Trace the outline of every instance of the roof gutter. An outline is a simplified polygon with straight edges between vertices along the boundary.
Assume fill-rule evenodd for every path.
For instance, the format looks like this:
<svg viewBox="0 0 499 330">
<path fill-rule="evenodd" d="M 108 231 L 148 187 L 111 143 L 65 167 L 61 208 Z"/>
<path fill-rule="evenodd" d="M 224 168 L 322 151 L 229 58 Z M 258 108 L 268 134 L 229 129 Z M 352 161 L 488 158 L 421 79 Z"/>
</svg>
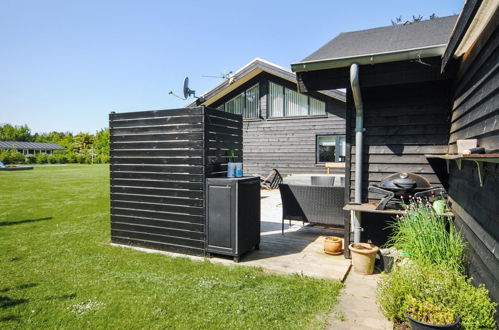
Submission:
<svg viewBox="0 0 499 330">
<path fill-rule="evenodd" d="M 300 62 L 291 64 L 291 68 L 293 72 L 305 72 L 348 67 L 354 63 L 361 65 L 375 64 L 392 62 L 410 60 L 415 60 L 424 58 L 442 56 L 444 53 L 446 48 L 446 44 L 437 45 L 391 52 L 371 54 L 362 55 L 351 57 L 347 57 L 332 59 Z"/>
</svg>

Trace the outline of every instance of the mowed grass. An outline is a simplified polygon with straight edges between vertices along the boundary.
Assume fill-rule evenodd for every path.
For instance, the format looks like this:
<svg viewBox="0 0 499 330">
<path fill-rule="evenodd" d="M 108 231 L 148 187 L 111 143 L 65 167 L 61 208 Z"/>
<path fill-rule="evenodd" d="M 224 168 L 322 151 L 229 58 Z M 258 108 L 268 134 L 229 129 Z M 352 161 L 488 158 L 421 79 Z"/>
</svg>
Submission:
<svg viewBox="0 0 499 330">
<path fill-rule="evenodd" d="M 154 329 L 167 328 L 190 329 L 288 329 L 321 328 L 325 323 L 327 313 L 335 301 L 341 286 L 339 282 L 312 279 L 300 276 L 285 276 L 264 274 L 260 269 L 238 266 L 229 267 L 154 254 L 149 254 L 110 245 L 109 205 L 109 171 L 107 165 L 82 166 L 38 167 L 31 171 L 0 172 L 0 328 L 65 328 L 76 329 L 119 328 L 124 329 L 141 328 Z"/>
</svg>

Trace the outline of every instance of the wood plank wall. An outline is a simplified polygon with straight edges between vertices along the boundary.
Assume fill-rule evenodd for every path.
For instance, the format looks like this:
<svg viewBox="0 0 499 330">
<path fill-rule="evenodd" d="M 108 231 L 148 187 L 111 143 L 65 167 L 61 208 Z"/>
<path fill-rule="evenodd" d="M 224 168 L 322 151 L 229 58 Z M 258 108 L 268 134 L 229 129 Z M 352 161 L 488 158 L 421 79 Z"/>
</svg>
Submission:
<svg viewBox="0 0 499 330">
<path fill-rule="evenodd" d="M 486 44 L 481 47 L 479 52 L 474 56 L 471 54 L 472 63 L 465 62 L 461 65 L 465 68 L 460 72 L 455 88 L 452 109 L 451 124 L 449 144 L 450 152 L 457 152 L 456 140 L 461 139 L 468 139 L 473 138 L 478 139 L 479 146 L 491 149 L 499 149 L 499 143 L 499 60 L 499 29 L 495 31 Z"/>
<path fill-rule="evenodd" d="M 226 176 L 227 172 L 227 163 L 232 160 L 242 162 L 243 160 L 243 153 L 242 116 L 224 112 L 213 109 L 205 108 L 205 129 L 207 133 L 206 138 L 206 147 L 207 153 L 206 162 L 206 177 Z M 232 159 L 232 150 L 235 154 L 235 159 Z"/>
<path fill-rule="evenodd" d="M 238 156 L 242 157 L 240 146 L 242 142 L 241 125 L 242 117 L 198 107 L 195 108 L 110 114 L 111 150 L 111 242 L 193 254 L 203 254 L 205 250 L 205 177 L 210 176 L 226 175 L 227 150 L 231 148 L 237 149 Z M 225 128 L 221 133 L 220 124 Z"/>
<path fill-rule="evenodd" d="M 364 104 L 364 122 L 363 177 L 363 200 L 379 201 L 380 195 L 367 192 L 368 186 L 380 182 L 384 177 L 397 172 L 410 172 L 420 174 L 427 178 L 432 184 L 439 186 L 440 182 L 423 154 L 442 154 L 447 152 L 449 107 L 449 93 L 448 82 L 434 82 L 391 86 L 372 87 L 362 89 L 362 96 Z M 349 139 L 351 148 L 350 163 L 346 165 L 350 173 L 350 200 L 353 200 L 355 183 L 355 110 L 353 102 L 347 102 L 350 131 Z M 348 96 L 352 94 L 349 90 Z"/>
<path fill-rule="evenodd" d="M 324 117 L 318 118 L 267 120 L 244 122 L 243 127 L 243 136 L 245 156 L 245 172 L 250 175 L 255 174 L 266 176 L 272 168 L 277 168 L 282 175 L 305 173 L 326 173 L 323 165 L 316 165 L 316 135 L 345 134 L 345 122 L 343 118 L 330 114 Z M 335 169 L 335 172 L 344 173 L 343 169 Z"/>
<path fill-rule="evenodd" d="M 452 161 L 449 176 L 449 195 L 451 199 L 456 224 L 462 231 L 469 243 L 470 264 L 469 271 L 475 283 L 485 283 L 495 301 L 499 301 L 499 195 L 499 164 L 484 163 L 485 182 L 482 188 L 479 183 L 477 169 L 474 163 L 463 161 L 463 166 L 460 171 Z M 456 139 L 477 138 L 479 146 L 491 149 L 499 148 L 499 69 L 499 31 L 495 28 L 486 30 L 476 43 L 474 48 L 460 66 L 460 71 L 455 85 L 453 101 L 451 133 L 449 141 L 450 151 L 456 151 Z"/>
</svg>

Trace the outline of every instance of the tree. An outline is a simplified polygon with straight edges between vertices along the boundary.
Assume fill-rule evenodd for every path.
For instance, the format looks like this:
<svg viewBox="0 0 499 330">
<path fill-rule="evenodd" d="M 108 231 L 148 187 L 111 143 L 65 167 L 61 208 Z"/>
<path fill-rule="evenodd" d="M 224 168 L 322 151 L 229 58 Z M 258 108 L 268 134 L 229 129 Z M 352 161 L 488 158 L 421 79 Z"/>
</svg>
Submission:
<svg viewBox="0 0 499 330">
<path fill-rule="evenodd" d="M 79 133 L 75 136 L 74 143 L 75 151 L 81 154 L 89 154 L 92 147 L 93 147 L 94 141 L 94 136 L 88 133 L 85 133 L 81 132 L 83 133 Z"/>
<path fill-rule="evenodd" d="M 53 157 L 47 160 L 45 156 L 39 156 L 35 162 L 44 162 L 48 161 L 64 163 L 69 162 L 90 163 L 92 156 L 91 154 L 93 150 L 94 161 L 105 163 L 109 162 L 109 154 L 110 132 L 108 128 L 97 131 L 95 135 L 87 133 L 80 133 L 75 136 L 70 132 L 60 132 L 54 131 L 47 133 L 38 133 L 32 134 L 27 125 L 16 126 L 8 124 L 0 125 L 0 140 L 11 141 L 43 142 L 48 143 L 57 143 L 66 149 L 64 150 L 56 150 Z M 10 162 L 14 159 L 11 150 L 0 150 L 0 160 L 4 159 Z M 30 163 L 35 161 L 32 156 L 28 159 L 21 154 L 19 154 L 21 158 Z"/>
<path fill-rule="evenodd" d="M 32 136 L 30 130 L 27 125 L 14 126 L 9 124 L 5 124 L 0 127 L 0 140 L 7 141 L 19 141 L 28 142 L 33 141 Z"/>
<path fill-rule="evenodd" d="M 108 128 L 104 129 L 102 129 L 96 133 L 94 141 L 95 153 L 97 156 L 99 161 L 102 162 L 109 162 L 109 158 L 110 148 L 109 146 L 110 142 L 110 132 Z"/>
<path fill-rule="evenodd" d="M 403 24 L 403 25 L 410 24 L 422 21 L 424 20 L 424 17 L 421 15 L 416 15 L 418 16 L 412 15 L 412 21 L 410 20 L 403 22 L 404 21 L 402 15 L 398 17 L 395 17 L 395 20 L 391 20 L 392 25 L 396 25 Z M 438 17 L 435 13 L 433 13 L 427 18 L 430 20 L 434 19 Z"/>
</svg>

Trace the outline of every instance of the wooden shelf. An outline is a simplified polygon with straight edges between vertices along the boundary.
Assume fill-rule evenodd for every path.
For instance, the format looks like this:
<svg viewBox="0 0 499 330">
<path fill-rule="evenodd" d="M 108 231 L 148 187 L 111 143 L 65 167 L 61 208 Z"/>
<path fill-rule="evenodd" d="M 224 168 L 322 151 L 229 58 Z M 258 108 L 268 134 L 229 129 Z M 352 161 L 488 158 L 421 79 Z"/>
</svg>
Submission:
<svg viewBox="0 0 499 330">
<path fill-rule="evenodd" d="M 477 167 L 480 185 L 483 188 L 484 175 L 483 164 L 484 162 L 491 163 L 499 163 L 499 154 L 480 154 L 458 155 L 451 155 L 447 154 L 439 155 L 434 155 L 428 154 L 424 156 L 428 159 L 441 159 L 446 161 L 447 169 L 447 175 L 450 171 L 450 161 L 455 161 L 458 168 L 460 171 L 462 168 L 462 161 L 470 161 L 474 162 Z"/>
<path fill-rule="evenodd" d="M 401 215 L 405 213 L 405 211 L 403 210 L 388 209 L 382 210 L 376 210 L 377 203 L 373 204 L 369 203 L 363 203 L 361 204 L 346 204 L 343 208 L 343 210 L 350 211 L 362 212 L 371 213 L 390 214 L 391 215 Z"/>
<path fill-rule="evenodd" d="M 376 210 L 377 203 L 363 203 L 361 204 L 346 204 L 343 208 L 343 210 L 348 211 L 352 211 L 370 213 L 376 213 L 394 215 L 402 215 L 406 213 L 406 211 L 404 210 L 389 209 L 381 210 Z M 447 213 L 439 214 L 439 216 L 453 217 L 455 215 L 451 212 L 445 212 Z"/>
</svg>

